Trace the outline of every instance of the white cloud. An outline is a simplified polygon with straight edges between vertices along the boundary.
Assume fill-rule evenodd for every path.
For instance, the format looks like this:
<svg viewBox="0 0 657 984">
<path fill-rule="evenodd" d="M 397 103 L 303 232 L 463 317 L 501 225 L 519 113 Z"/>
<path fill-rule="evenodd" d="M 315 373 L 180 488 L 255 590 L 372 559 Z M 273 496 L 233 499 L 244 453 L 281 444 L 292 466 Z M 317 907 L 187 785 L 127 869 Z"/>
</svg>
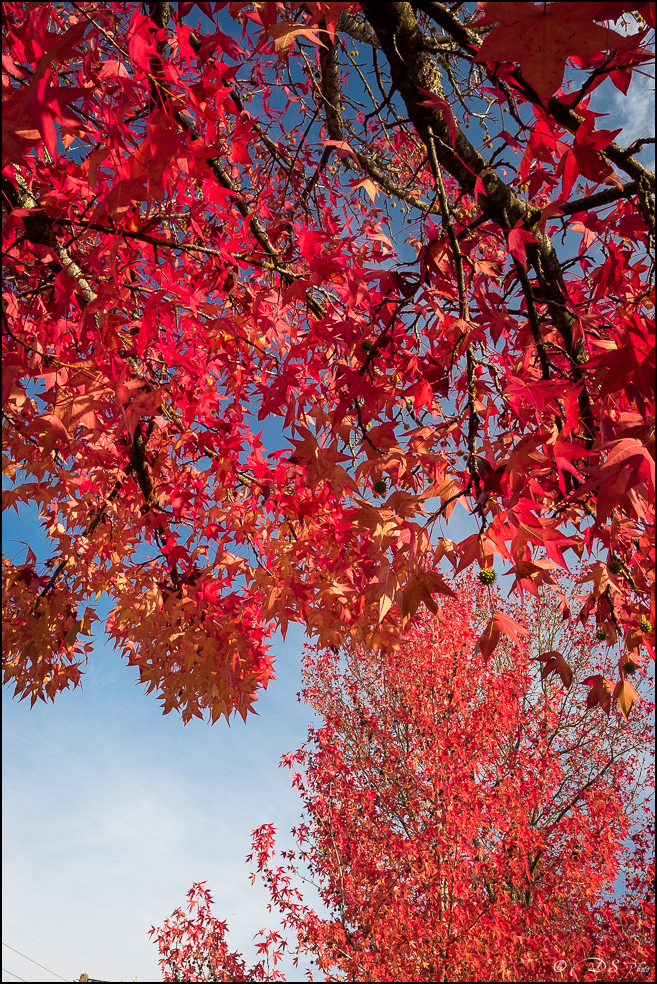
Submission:
<svg viewBox="0 0 657 984">
<path fill-rule="evenodd" d="M 628 146 L 638 138 L 655 136 L 655 112 L 654 79 L 642 73 L 649 71 L 649 65 L 634 73 L 626 96 L 607 79 L 594 93 L 589 107 L 596 112 L 610 114 L 599 121 L 597 126 L 607 129 L 623 128 L 615 140 L 623 146 Z M 646 166 L 654 168 L 654 145 L 648 145 L 638 157 Z"/>
</svg>

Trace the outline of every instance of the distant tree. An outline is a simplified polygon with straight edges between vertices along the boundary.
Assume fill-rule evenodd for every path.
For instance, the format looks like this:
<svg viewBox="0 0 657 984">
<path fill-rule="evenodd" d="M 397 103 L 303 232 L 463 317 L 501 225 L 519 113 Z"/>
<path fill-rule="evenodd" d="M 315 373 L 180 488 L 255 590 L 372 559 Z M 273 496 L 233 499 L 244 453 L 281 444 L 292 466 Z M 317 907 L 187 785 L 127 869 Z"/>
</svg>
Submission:
<svg viewBox="0 0 657 984">
<path fill-rule="evenodd" d="M 301 750 L 285 758 L 304 803 L 304 817 L 295 834 L 299 852 L 284 853 L 282 867 L 274 858 L 274 830 L 268 824 L 255 832 L 252 858 L 301 954 L 310 957 L 324 980 L 369 981 L 538 981 L 588 978 L 623 981 L 651 980 L 653 900 L 649 890 L 654 869 L 649 856 L 651 730 L 646 707 L 629 715 L 597 707 L 584 711 L 576 692 L 600 666 L 599 643 L 586 629 L 573 634 L 544 593 L 522 612 L 470 577 L 436 614 L 423 616 L 398 651 L 306 652 L 304 697 L 323 718 Z M 154 933 L 160 946 L 166 980 L 232 980 L 232 965 L 212 942 L 227 928 L 208 917 L 206 890 L 197 884 L 189 897 L 202 906 L 203 918 L 185 920 L 180 912 Z M 503 644 L 485 661 L 475 649 L 492 601 L 520 642 Z M 327 912 L 321 916 L 306 906 L 299 890 L 299 872 L 316 884 Z M 282 953 L 282 940 L 269 937 L 269 951 Z"/>
<path fill-rule="evenodd" d="M 80 681 L 101 594 L 112 600 L 107 632 L 147 687 L 184 718 L 246 715 L 274 672 L 267 641 L 273 629 L 300 621 L 320 645 L 397 646 L 408 619 L 445 590 L 440 565 L 491 567 L 496 555 L 522 588 L 576 557 L 590 560 L 589 587 L 578 616 L 623 641 L 635 662 L 654 644 L 654 330 L 653 317 L 654 175 L 640 157 L 649 137 L 622 146 L 592 107 L 591 96 L 605 81 L 624 94 L 652 59 L 654 3 L 124 2 L 3 2 L 3 440 L 4 508 L 38 504 L 51 556 L 38 562 L 30 530 L 27 552 L 3 559 L 4 675 L 20 697 L 46 700 Z M 453 543 L 443 525 L 459 501 L 473 513 L 473 534 Z M 482 641 L 482 659 L 506 631 L 499 622 Z"/>
</svg>

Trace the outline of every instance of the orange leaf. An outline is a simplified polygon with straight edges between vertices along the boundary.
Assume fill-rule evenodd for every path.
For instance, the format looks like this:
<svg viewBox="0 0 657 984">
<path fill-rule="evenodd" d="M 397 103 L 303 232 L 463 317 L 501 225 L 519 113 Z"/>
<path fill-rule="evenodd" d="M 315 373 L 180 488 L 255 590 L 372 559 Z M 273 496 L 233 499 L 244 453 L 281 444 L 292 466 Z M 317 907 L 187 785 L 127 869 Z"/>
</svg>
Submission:
<svg viewBox="0 0 657 984">
<path fill-rule="evenodd" d="M 424 599 L 425 593 L 424 585 L 419 577 L 413 576 L 404 588 L 400 606 L 402 615 L 404 619 L 413 615 L 417 610 Z"/>
<path fill-rule="evenodd" d="M 432 596 L 435 592 L 455 597 L 454 592 L 438 573 L 426 571 L 410 578 L 402 594 L 401 607 L 402 616 L 406 619 L 414 614 L 422 602 L 435 615 L 438 611 L 438 607 Z"/>
<path fill-rule="evenodd" d="M 379 189 L 375 182 L 368 178 L 365 178 L 353 185 L 351 190 L 354 191 L 361 187 L 366 191 L 372 202 L 374 202 Z"/>
<path fill-rule="evenodd" d="M 634 700 L 638 699 L 638 695 L 632 684 L 627 680 L 620 680 L 616 685 L 613 696 L 618 702 L 621 711 L 626 721 L 633 704 Z"/>
<path fill-rule="evenodd" d="M 295 23 L 288 21 L 281 21 L 271 26 L 266 35 L 273 40 L 275 50 L 280 57 L 287 57 L 293 46 L 296 39 L 299 35 L 306 37 L 314 43 L 321 47 L 326 47 L 319 39 L 316 31 Z"/>
</svg>

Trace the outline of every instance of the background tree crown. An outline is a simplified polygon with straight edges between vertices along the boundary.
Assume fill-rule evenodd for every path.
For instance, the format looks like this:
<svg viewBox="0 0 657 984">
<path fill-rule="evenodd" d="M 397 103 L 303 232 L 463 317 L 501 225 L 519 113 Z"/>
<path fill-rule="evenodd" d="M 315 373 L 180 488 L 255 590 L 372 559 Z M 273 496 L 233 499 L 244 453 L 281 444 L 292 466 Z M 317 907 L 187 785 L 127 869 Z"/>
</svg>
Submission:
<svg viewBox="0 0 657 984">
<path fill-rule="evenodd" d="M 267 824 L 254 833 L 253 861 L 298 950 L 326 980 L 562 980 L 564 966 L 585 974 L 587 958 L 612 980 L 649 980 L 651 956 L 650 766 L 653 742 L 649 705 L 626 721 L 620 711 L 610 718 L 599 708 L 588 712 L 555 675 L 540 679 L 535 667 L 547 633 L 552 645 L 568 650 L 577 687 L 600 661 L 600 645 L 590 630 L 567 640 L 555 600 L 544 592 L 521 612 L 498 595 L 494 603 L 532 629 L 528 646 L 502 643 L 486 666 L 474 653 L 475 640 L 485 624 L 489 590 L 465 576 L 438 615 L 424 615 L 396 652 L 306 650 L 303 695 L 321 716 L 306 745 L 283 759 L 303 799 L 303 818 L 294 832 L 298 849 L 275 857 L 273 828 Z M 286 950 L 283 938 L 263 930 L 260 948 L 272 963 L 261 962 L 248 978 L 230 975 L 247 971 L 241 955 L 229 953 L 225 940 L 226 926 L 211 915 L 208 890 L 196 884 L 188 897 L 201 908 L 187 917 L 180 911 L 155 931 L 166 980 L 274 979 L 275 957 Z M 319 915 L 303 898 L 308 885 L 318 889 L 324 909 Z"/>
</svg>

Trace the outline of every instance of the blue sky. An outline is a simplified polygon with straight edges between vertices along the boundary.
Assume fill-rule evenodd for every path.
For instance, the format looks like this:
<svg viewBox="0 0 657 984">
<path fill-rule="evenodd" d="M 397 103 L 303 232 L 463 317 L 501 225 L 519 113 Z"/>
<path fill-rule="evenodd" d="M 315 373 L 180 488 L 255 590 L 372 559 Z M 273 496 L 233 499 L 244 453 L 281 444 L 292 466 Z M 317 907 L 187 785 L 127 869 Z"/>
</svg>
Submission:
<svg viewBox="0 0 657 984">
<path fill-rule="evenodd" d="M 229 729 L 223 721 L 212 727 L 197 720 L 184 727 L 177 716 L 163 717 L 154 695 L 145 696 L 134 668 L 128 668 L 100 636 L 80 689 L 60 695 L 54 705 L 16 703 L 7 689 L 3 693 L 4 761 L 3 771 L 4 875 L 3 952 L 3 981 L 74 980 L 82 971 L 107 981 L 160 980 L 156 947 L 148 940 L 148 930 L 182 904 L 193 881 L 206 880 L 215 900 L 215 915 L 228 921 L 230 945 L 253 959 L 252 937 L 262 926 L 276 926 L 267 912 L 267 894 L 259 884 L 251 886 L 246 863 L 251 829 L 269 821 L 278 829 L 280 846 L 290 845 L 289 829 L 299 818 L 299 801 L 286 772 L 278 768 L 280 756 L 303 743 L 312 711 L 295 700 L 301 685 L 299 666 L 304 630 L 291 625 L 286 641 L 274 637 L 277 677 L 245 726 L 238 717 Z M 611 114 L 602 126 L 625 126 L 620 143 L 652 132 L 652 95 L 639 76 L 626 99 L 607 83 L 595 93 L 592 109 Z M 5 541 L 41 539 L 35 512 L 9 516 L 2 531 Z M 447 533 L 457 540 L 473 531 L 472 521 L 458 505 Z M 19 545 L 7 541 L 5 551 L 13 556 Z"/>
</svg>

